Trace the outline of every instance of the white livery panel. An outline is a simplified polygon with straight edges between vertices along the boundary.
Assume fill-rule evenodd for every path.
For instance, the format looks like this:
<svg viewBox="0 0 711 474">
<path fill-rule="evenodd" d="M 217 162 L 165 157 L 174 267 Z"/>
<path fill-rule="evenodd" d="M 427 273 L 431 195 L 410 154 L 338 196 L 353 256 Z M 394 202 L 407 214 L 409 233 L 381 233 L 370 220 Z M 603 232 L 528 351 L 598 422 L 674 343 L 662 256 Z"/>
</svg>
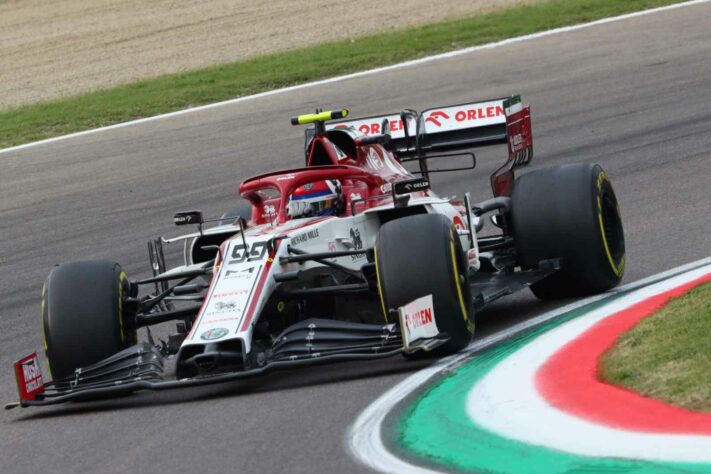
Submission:
<svg viewBox="0 0 711 474">
<path fill-rule="evenodd" d="M 424 119 L 425 133 L 430 134 L 482 127 L 506 123 L 506 118 L 503 98 L 480 102 L 476 102 L 430 109 L 421 113 Z M 399 114 L 385 114 L 387 115 L 369 117 L 361 119 L 347 120 L 329 123 L 325 125 L 327 129 L 353 127 L 366 135 L 382 134 L 381 126 L 384 119 L 389 119 L 390 134 L 393 139 L 405 138 L 404 124 Z M 410 136 L 414 136 L 416 132 L 416 123 L 412 120 L 408 120 L 408 132 Z"/>
</svg>

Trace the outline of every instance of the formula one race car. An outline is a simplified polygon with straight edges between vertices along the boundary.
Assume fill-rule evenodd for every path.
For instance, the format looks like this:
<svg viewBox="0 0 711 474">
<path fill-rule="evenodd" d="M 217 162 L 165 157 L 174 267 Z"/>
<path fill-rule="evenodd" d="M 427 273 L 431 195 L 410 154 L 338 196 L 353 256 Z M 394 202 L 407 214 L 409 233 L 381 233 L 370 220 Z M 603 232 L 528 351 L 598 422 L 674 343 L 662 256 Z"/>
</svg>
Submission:
<svg viewBox="0 0 711 474">
<path fill-rule="evenodd" d="M 514 179 L 514 171 L 529 164 L 533 156 L 529 106 L 524 108 L 519 95 L 486 101 L 348 121 L 346 109 L 292 118 L 292 124 L 313 124 L 306 130 L 305 167 L 268 173 L 245 180 L 239 188 L 242 204 L 219 219 L 205 219 L 198 210 L 176 213 L 175 225 L 195 225 L 197 230 L 181 237 L 148 242 L 152 277 L 133 281 L 112 261 L 84 261 L 61 265 L 50 272 L 42 292 L 42 313 L 46 355 L 54 381 L 43 383 L 36 353 L 15 363 L 21 401 L 7 407 L 37 405 L 241 379 L 273 370 L 334 361 L 375 359 L 401 354 L 411 358 L 454 353 L 468 345 L 473 335 L 475 313 L 497 298 L 528 287 L 540 298 L 562 298 L 605 291 L 619 283 L 626 262 L 623 230 L 615 194 L 606 173 L 596 164 L 572 164 L 534 171 Z M 476 158 L 471 148 L 507 144 L 508 161 L 490 177 L 494 197 L 474 204 L 467 192 L 461 200 L 439 197 L 430 190 L 430 173 L 475 169 Z M 165 341 L 137 341 L 137 329 L 176 320 L 178 330 Z M 182 242 L 185 264 L 165 271 L 164 245 Z M 480 235 L 486 213 L 500 232 L 487 236 Z M 164 361 L 174 361 L 175 377 L 165 375 Z"/>
</svg>

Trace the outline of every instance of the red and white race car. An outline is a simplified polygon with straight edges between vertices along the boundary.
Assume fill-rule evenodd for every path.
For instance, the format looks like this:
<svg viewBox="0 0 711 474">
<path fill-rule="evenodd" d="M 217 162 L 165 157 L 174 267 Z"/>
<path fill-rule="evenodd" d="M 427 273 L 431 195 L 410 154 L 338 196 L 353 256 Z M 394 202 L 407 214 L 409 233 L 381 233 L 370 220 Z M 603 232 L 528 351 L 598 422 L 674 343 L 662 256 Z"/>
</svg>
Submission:
<svg viewBox="0 0 711 474">
<path fill-rule="evenodd" d="M 218 219 L 204 219 L 199 210 L 176 213 L 176 225 L 196 225 L 195 231 L 183 236 L 148 242 L 153 277 L 132 281 L 114 261 L 71 262 L 51 270 L 42 292 L 42 314 L 47 356 L 53 380 L 43 384 L 36 353 L 19 360 L 15 367 L 21 399 L 8 407 L 51 404 L 143 390 L 157 390 L 232 380 L 296 366 L 336 361 L 373 359 L 402 354 L 408 357 L 449 354 L 464 348 L 473 337 L 475 313 L 493 300 L 529 286 L 540 298 L 559 298 L 604 291 L 619 283 L 625 264 L 624 236 L 616 199 L 608 177 L 597 164 L 575 164 L 534 171 L 514 179 L 514 171 L 532 160 L 530 110 L 515 96 L 479 102 L 349 120 L 345 109 L 292 118 L 292 124 L 306 124 L 305 167 L 263 174 L 244 181 L 239 188 L 241 204 Z M 430 188 L 430 174 L 475 169 L 474 147 L 506 144 L 508 160 L 490 177 L 494 197 L 474 204 L 467 192 L 461 200 L 439 197 Z M 137 329 L 176 320 L 179 330 L 166 341 L 137 341 Z M 185 264 L 166 271 L 163 247 L 182 242 Z M 485 213 L 500 232 L 482 238 Z M 166 375 L 163 361 L 174 358 L 176 374 Z"/>
</svg>

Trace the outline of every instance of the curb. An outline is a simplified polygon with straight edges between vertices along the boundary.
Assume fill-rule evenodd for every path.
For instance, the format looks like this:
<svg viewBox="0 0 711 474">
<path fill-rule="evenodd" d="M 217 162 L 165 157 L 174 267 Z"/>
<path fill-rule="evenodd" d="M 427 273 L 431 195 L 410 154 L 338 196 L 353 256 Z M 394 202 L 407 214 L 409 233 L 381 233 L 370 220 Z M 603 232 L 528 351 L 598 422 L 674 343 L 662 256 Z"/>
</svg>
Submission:
<svg viewBox="0 0 711 474">
<path fill-rule="evenodd" d="M 444 359 L 408 377 L 380 397 L 364 410 L 351 426 L 345 440 L 347 447 L 356 460 L 372 469 L 383 472 L 439 472 L 399 457 L 390 450 L 383 438 L 383 430 L 389 433 L 396 429 L 391 426 L 386 428 L 385 419 L 388 414 L 401 406 L 403 401 L 422 388 L 437 376 L 446 375 L 457 367 L 461 367 L 472 358 L 473 354 L 479 354 L 487 349 L 494 348 L 493 353 L 500 352 L 507 345 L 519 342 L 524 339 L 530 339 L 561 323 L 581 315 L 595 305 L 594 309 L 638 289 L 700 268 L 711 264 L 711 258 L 706 258 L 621 287 L 605 294 L 587 298 L 534 318 L 472 344 L 464 352 Z M 431 460 L 414 456 L 419 461 L 431 464 Z M 492 467 L 498 470 L 507 470 L 498 464 Z M 462 408 L 461 415 L 466 419 L 466 411 Z M 426 392 L 431 393 L 433 389 L 430 385 Z M 597 468 L 606 468 L 610 467 L 601 465 Z M 484 439 L 490 439 L 489 432 Z"/>
</svg>

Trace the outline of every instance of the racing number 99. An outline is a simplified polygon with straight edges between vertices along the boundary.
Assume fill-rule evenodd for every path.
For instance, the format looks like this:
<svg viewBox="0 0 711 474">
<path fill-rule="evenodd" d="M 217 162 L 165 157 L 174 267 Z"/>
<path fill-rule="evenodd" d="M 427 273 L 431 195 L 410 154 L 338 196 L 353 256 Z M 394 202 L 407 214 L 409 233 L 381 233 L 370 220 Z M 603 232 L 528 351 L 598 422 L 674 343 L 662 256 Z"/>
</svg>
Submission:
<svg viewBox="0 0 711 474">
<path fill-rule="evenodd" d="M 233 247 L 231 256 L 232 260 L 228 263 L 241 263 L 246 260 L 250 261 L 263 259 L 267 251 L 267 241 L 258 242 L 251 245 L 251 251 L 249 248 L 249 244 L 238 244 Z"/>
</svg>

